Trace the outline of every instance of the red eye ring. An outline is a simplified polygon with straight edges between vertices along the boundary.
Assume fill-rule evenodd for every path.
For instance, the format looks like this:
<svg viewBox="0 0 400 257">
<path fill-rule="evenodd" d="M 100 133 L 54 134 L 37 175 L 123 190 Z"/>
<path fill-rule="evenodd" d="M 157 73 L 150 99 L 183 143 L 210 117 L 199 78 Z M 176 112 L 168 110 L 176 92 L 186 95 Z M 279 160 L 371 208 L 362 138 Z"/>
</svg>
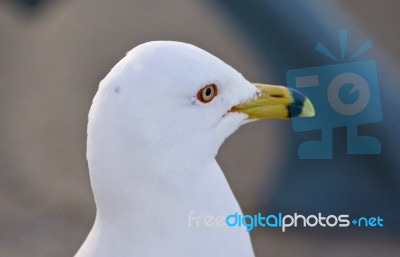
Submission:
<svg viewBox="0 0 400 257">
<path fill-rule="evenodd" d="M 200 102 L 204 103 L 208 103 L 213 100 L 216 95 L 217 95 L 218 91 L 217 85 L 213 83 L 209 84 L 208 84 L 199 90 L 197 94 L 197 98 Z"/>
</svg>

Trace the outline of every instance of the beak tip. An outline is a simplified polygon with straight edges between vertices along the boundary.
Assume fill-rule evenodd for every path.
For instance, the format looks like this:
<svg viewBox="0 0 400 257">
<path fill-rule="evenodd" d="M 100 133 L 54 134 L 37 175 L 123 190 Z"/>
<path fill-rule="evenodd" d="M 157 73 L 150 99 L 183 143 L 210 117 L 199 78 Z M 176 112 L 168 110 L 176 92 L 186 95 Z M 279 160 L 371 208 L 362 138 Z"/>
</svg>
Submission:
<svg viewBox="0 0 400 257">
<path fill-rule="evenodd" d="M 313 105 L 311 101 L 307 98 L 306 98 L 303 105 L 302 111 L 298 117 L 314 117 L 315 115 L 315 110 Z"/>
</svg>

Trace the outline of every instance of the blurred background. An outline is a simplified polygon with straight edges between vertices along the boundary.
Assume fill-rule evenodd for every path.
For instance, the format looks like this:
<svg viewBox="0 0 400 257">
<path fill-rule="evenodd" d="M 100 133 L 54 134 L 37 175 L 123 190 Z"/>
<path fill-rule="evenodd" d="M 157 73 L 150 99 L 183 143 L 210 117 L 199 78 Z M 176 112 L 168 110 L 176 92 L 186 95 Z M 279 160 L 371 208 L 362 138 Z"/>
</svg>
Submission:
<svg viewBox="0 0 400 257">
<path fill-rule="evenodd" d="M 226 141 L 219 153 L 218 159 L 245 213 L 275 212 L 310 214 L 321 212 L 326 214 L 345 213 L 358 216 L 380 216 L 384 218 L 384 228 L 352 229 L 292 229 L 283 234 L 279 229 L 262 229 L 251 232 L 256 256 L 337 257 L 373 256 L 392 257 L 400 256 L 400 150 L 400 137 L 397 130 L 400 126 L 399 75 L 400 54 L 399 1 L 393 0 L 377 1 L 371 0 L 303 1 L 177 0 L 83 0 L 79 1 L 47 0 L 0 0 L 0 256 L 10 257 L 41 256 L 73 256 L 89 232 L 95 217 L 95 208 L 90 186 L 85 154 L 87 114 L 99 82 L 126 52 L 140 43 L 152 40 L 173 40 L 191 43 L 209 51 L 237 69 L 250 81 L 286 85 L 286 72 L 291 69 L 325 65 L 336 63 L 313 50 L 318 40 L 338 54 L 338 29 L 349 30 L 349 51 L 353 51 L 369 38 L 375 46 L 357 60 L 376 60 L 383 118 L 381 123 L 360 126 L 360 133 L 378 138 L 382 145 L 382 153 L 378 155 L 346 155 L 346 130 L 341 128 L 334 129 L 334 154 L 332 160 L 299 160 L 296 149 L 300 143 L 320 136 L 319 132 L 293 133 L 289 121 L 265 121 L 246 125 Z"/>
</svg>

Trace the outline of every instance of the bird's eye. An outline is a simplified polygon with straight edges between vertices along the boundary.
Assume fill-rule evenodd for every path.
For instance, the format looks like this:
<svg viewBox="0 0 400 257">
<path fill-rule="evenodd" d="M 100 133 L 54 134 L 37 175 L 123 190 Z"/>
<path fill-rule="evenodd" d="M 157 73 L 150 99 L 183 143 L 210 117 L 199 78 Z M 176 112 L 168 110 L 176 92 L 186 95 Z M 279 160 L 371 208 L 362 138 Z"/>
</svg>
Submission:
<svg viewBox="0 0 400 257">
<path fill-rule="evenodd" d="M 198 91 L 197 95 L 197 99 L 203 103 L 209 103 L 217 94 L 218 90 L 216 84 L 212 83 L 214 84 L 209 84 L 204 87 Z"/>
</svg>

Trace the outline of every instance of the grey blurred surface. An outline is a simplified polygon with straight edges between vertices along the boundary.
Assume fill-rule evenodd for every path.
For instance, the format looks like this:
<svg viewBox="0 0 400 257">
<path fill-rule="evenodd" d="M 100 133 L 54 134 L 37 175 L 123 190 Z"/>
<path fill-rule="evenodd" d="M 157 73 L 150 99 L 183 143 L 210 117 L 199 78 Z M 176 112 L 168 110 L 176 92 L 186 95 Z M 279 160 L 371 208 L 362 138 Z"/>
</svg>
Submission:
<svg viewBox="0 0 400 257">
<path fill-rule="evenodd" d="M 346 153 L 347 143 L 346 127 L 333 128 L 333 158 L 325 160 L 301 160 L 297 154 L 297 149 L 301 143 L 310 140 L 318 140 L 321 136 L 321 130 L 293 133 L 287 126 L 281 128 L 285 135 L 279 139 L 286 148 L 284 161 L 270 193 L 265 193 L 262 210 L 266 213 L 281 211 L 285 213 L 346 213 L 353 217 L 381 215 L 385 220 L 384 232 L 398 233 L 400 229 L 400 203 L 400 164 L 398 159 L 400 140 L 397 129 L 400 125 L 400 118 L 390 111 L 400 109 L 400 103 L 396 97 L 399 93 L 398 56 L 395 46 L 399 41 L 394 25 L 396 4 L 380 5 L 372 1 L 352 1 L 348 2 L 328 1 L 315 2 L 311 0 L 293 1 L 254 1 L 244 4 L 239 0 L 223 0 L 215 2 L 228 9 L 233 21 L 239 25 L 273 72 L 271 76 L 264 78 L 278 84 L 285 83 L 286 72 L 293 69 L 322 66 L 349 62 L 346 58 L 368 39 L 372 40 L 374 47 L 351 61 L 374 60 L 377 64 L 380 92 L 381 101 L 383 120 L 379 123 L 360 125 L 353 118 L 351 122 L 358 126 L 358 133 L 378 138 L 382 145 L 382 153 L 377 155 L 352 155 Z M 330 59 L 314 50 L 315 42 L 322 42 L 334 54 L 339 55 L 339 42 L 337 30 L 348 30 L 348 39 L 343 61 Z M 327 97 L 322 93 L 313 100 L 323 100 Z M 324 110 L 316 106 L 316 112 L 325 116 Z M 327 116 L 330 122 L 336 123 L 336 118 Z"/>
<path fill-rule="evenodd" d="M 51 1 L 34 15 L 26 16 L 4 1 L 0 3 L 0 152 L 0 256 L 73 256 L 91 228 L 95 213 L 85 157 L 85 148 L 87 113 L 99 82 L 119 59 L 129 50 L 140 43 L 152 40 L 176 40 L 192 43 L 213 53 L 240 71 L 250 81 L 263 82 L 273 75 L 266 63 L 253 47 L 247 36 L 228 18 L 228 14 L 222 9 L 201 1 L 189 0 L 162 1 L 158 0 L 118 0 L 85 0 L 81 1 Z M 226 141 L 221 150 L 218 159 L 244 211 L 249 212 L 258 211 L 262 197 L 274 183 L 285 157 L 280 139 L 283 135 L 282 126 L 287 129 L 289 125 L 279 121 L 268 121 L 247 125 Z M 398 256 L 400 252 L 400 242 L 396 237 L 380 233 L 370 234 L 334 234 L 298 231 L 284 234 L 275 232 L 255 231 L 252 235 L 256 256 Z M 390 52 L 399 62 L 398 33 L 387 34 L 381 29 L 399 22 L 396 12 L 400 6 L 396 1 L 388 1 L 386 6 L 377 4 L 373 1 L 339 1 L 344 5 L 348 5 L 354 16 L 359 17 Z"/>
</svg>

